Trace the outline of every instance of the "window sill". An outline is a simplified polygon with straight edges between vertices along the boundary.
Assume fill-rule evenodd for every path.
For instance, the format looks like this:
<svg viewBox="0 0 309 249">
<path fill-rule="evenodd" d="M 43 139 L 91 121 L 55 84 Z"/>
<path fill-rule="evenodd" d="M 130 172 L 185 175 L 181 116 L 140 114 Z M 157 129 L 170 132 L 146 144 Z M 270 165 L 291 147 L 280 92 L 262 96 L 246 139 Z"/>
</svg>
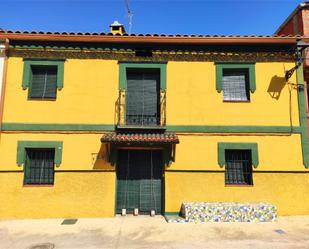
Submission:
<svg viewBox="0 0 309 249">
<path fill-rule="evenodd" d="M 26 100 L 31 101 L 56 101 L 56 98 L 42 98 L 44 99 L 40 98 L 29 98 Z"/>
<path fill-rule="evenodd" d="M 225 184 L 225 187 L 252 187 L 255 185 L 251 184 L 252 185 L 247 184 Z"/>
<path fill-rule="evenodd" d="M 237 100 L 223 100 L 223 103 L 250 103 L 250 100 L 243 100 L 245 101 Z"/>
<path fill-rule="evenodd" d="M 32 187 L 54 187 L 54 184 L 23 184 L 23 187 L 27 187 L 25 188 Z"/>
</svg>

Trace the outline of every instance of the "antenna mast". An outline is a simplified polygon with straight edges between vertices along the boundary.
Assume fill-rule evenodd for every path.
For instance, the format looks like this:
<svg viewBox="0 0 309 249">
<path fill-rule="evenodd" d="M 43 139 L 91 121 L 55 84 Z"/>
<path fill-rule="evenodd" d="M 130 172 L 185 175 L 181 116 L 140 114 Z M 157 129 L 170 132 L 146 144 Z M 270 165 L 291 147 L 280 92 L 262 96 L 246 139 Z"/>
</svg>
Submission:
<svg viewBox="0 0 309 249">
<path fill-rule="evenodd" d="M 129 2 L 128 0 L 125 0 L 125 4 L 127 12 L 128 20 L 129 18 L 129 35 L 131 34 L 132 26 L 132 20 L 133 14 L 131 10 L 130 11 Z"/>
</svg>

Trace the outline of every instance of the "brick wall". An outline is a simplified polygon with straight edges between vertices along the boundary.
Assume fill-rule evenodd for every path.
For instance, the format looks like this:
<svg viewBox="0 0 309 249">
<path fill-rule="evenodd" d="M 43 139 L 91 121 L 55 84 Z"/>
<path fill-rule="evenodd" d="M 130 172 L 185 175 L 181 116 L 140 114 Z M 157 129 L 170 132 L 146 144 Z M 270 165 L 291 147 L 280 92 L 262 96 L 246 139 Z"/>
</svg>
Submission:
<svg viewBox="0 0 309 249">
<path fill-rule="evenodd" d="M 303 35 L 307 35 L 308 37 L 309 33 L 309 9 L 303 9 L 302 11 L 303 27 Z"/>
<path fill-rule="evenodd" d="M 291 18 L 290 19 L 278 33 L 278 35 L 303 35 L 303 24 L 302 11 L 297 11 L 295 15 Z M 308 33 L 309 31 L 309 11 L 308 14 Z"/>
</svg>

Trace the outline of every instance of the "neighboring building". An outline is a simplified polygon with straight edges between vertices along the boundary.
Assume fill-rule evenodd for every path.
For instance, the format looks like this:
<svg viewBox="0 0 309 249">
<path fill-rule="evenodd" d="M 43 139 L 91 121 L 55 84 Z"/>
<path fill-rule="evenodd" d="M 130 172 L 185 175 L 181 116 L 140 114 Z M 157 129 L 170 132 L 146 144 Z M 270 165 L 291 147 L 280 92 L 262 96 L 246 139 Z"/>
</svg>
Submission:
<svg viewBox="0 0 309 249">
<path fill-rule="evenodd" d="M 124 208 L 130 213 L 137 207 L 143 214 L 155 210 L 157 214 L 175 213 L 179 211 L 182 202 L 191 201 L 222 202 L 269 202 L 277 205 L 279 215 L 309 214 L 309 151 L 303 92 L 297 85 L 303 85 L 301 66 L 286 83 L 285 71 L 294 67 L 295 37 L 232 36 L 126 35 L 121 25 L 111 25 L 111 33 L 107 34 L 1 31 L 0 38 L 5 42 L 6 52 L 3 88 L 0 152 L 0 218 L 80 217 L 100 217 L 113 216 Z"/>
<path fill-rule="evenodd" d="M 309 2 L 303 2 L 305 3 L 300 3 L 296 8 L 287 18 L 280 26 L 275 33 L 275 35 L 294 35 L 292 36 L 298 35 L 308 37 L 309 35 Z M 308 49 L 306 49 L 303 56 L 305 58 L 304 61 L 303 65 L 305 85 L 305 90 L 306 108 L 307 118 L 308 128 L 309 126 L 309 110 L 308 106 L 309 86 L 308 88 L 309 80 L 309 58 Z"/>
<path fill-rule="evenodd" d="M 280 26 L 276 31 L 275 34 L 280 35 L 298 35 L 305 36 L 309 34 L 309 2 L 303 2 L 305 3 L 300 3 L 296 8 L 287 18 Z"/>
</svg>

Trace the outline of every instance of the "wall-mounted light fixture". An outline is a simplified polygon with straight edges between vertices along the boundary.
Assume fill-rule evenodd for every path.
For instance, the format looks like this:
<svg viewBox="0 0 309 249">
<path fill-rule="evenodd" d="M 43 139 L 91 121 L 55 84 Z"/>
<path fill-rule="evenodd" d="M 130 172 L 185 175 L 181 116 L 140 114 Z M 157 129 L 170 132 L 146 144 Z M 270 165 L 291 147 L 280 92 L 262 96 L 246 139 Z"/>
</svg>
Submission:
<svg viewBox="0 0 309 249">
<path fill-rule="evenodd" d="M 301 40 L 298 40 L 296 46 L 295 51 L 296 63 L 295 67 L 291 68 L 291 69 L 286 71 L 285 74 L 285 78 L 287 82 L 293 74 L 295 70 L 296 70 L 301 66 L 304 59 L 302 55 L 303 55 L 303 51 L 308 47 L 309 47 L 309 44 Z"/>
</svg>

